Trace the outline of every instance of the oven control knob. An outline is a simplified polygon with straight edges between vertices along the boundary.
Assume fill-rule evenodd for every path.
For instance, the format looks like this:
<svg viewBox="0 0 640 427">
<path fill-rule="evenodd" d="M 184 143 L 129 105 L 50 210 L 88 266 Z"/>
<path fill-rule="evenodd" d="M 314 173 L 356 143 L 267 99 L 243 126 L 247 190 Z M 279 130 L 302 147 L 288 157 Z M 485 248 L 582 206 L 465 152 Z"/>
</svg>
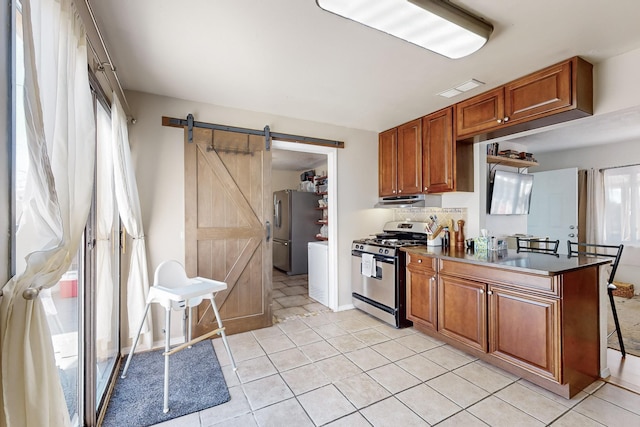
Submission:
<svg viewBox="0 0 640 427">
<path fill-rule="evenodd" d="M 387 249 L 385 249 L 384 253 L 387 254 L 389 253 L 389 250 Z"/>
<path fill-rule="evenodd" d="M 383 253 L 383 249 L 381 247 L 379 250 L 379 253 Z"/>
</svg>

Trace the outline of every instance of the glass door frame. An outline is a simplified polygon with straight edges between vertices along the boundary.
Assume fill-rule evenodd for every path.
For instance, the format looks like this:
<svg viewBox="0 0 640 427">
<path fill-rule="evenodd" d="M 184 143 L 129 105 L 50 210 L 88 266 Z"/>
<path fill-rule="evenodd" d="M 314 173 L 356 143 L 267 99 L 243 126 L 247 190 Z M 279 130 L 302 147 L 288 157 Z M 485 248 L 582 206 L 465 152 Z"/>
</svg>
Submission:
<svg viewBox="0 0 640 427">
<path fill-rule="evenodd" d="M 119 248 L 117 260 L 117 272 L 117 309 L 112 315 L 118 320 L 114 339 L 117 344 L 117 355 L 102 396 L 97 396 L 98 376 L 97 370 L 98 360 L 96 341 L 97 320 L 96 315 L 97 275 L 96 258 L 97 224 L 97 182 L 97 166 L 94 170 L 94 185 L 92 203 L 85 231 L 83 275 L 85 281 L 84 292 L 82 298 L 81 317 L 84 328 L 82 332 L 83 340 L 81 352 L 85 358 L 83 368 L 84 381 L 82 394 L 84 418 L 84 426 L 96 426 L 102 418 L 118 373 L 121 359 L 121 334 L 120 330 L 121 316 L 121 299 L 122 285 L 121 281 L 122 239 L 126 238 L 122 232 L 122 225 L 118 215 L 117 220 L 118 232 L 113 234 L 118 238 L 117 247 Z M 104 108 L 107 113 L 111 114 L 111 108 L 107 97 L 93 72 L 89 71 L 89 80 L 94 99 L 94 116 L 97 123 L 97 116 L 98 102 Z M 96 130 L 96 148 L 98 144 L 98 134 Z"/>
</svg>

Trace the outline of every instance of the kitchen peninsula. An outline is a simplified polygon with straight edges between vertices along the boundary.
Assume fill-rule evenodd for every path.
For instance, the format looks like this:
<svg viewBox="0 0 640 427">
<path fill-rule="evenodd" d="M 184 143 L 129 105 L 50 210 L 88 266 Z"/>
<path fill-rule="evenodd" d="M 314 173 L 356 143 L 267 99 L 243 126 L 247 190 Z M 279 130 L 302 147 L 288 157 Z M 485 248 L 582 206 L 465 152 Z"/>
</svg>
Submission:
<svg viewBox="0 0 640 427">
<path fill-rule="evenodd" d="M 407 316 L 418 330 L 543 387 L 566 398 L 570 398 L 599 377 L 600 368 L 599 347 L 599 268 L 610 261 L 591 257 L 573 257 L 534 253 L 519 253 L 509 250 L 472 253 L 460 250 L 415 246 L 405 248 L 407 273 L 406 283 Z"/>
</svg>

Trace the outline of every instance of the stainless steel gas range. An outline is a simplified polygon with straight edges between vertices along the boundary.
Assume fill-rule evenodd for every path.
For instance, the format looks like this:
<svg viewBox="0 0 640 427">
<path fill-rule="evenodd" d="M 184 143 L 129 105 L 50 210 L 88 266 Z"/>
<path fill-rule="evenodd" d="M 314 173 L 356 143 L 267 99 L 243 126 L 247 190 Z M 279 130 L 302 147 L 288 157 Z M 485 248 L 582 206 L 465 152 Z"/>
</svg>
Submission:
<svg viewBox="0 0 640 427">
<path fill-rule="evenodd" d="M 386 222 L 382 232 L 374 237 L 356 240 L 352 244 L 352 294 L 354 306 L 384 321 L 397 328 L 411 326 L 412 322 L 406 319 L 405 253 L 399 249 L 406 246 L 426 245 L 429 223 L 419 222 Z"/>
</svg>

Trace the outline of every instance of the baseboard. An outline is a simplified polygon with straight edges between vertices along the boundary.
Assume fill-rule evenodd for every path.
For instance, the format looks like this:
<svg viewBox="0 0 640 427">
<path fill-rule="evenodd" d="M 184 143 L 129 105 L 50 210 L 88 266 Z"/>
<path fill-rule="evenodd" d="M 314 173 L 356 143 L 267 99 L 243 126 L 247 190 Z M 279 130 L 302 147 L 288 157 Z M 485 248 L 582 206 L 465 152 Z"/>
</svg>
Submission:
<svg viewBox="0 0 640 427">
<path fill-rule="evenodd" d="M 337 311 L 343 311 L 353 309 L 356 307 L 352 304 L 348 304 L 346 305 L 339 306 Z"/>
</svg>

